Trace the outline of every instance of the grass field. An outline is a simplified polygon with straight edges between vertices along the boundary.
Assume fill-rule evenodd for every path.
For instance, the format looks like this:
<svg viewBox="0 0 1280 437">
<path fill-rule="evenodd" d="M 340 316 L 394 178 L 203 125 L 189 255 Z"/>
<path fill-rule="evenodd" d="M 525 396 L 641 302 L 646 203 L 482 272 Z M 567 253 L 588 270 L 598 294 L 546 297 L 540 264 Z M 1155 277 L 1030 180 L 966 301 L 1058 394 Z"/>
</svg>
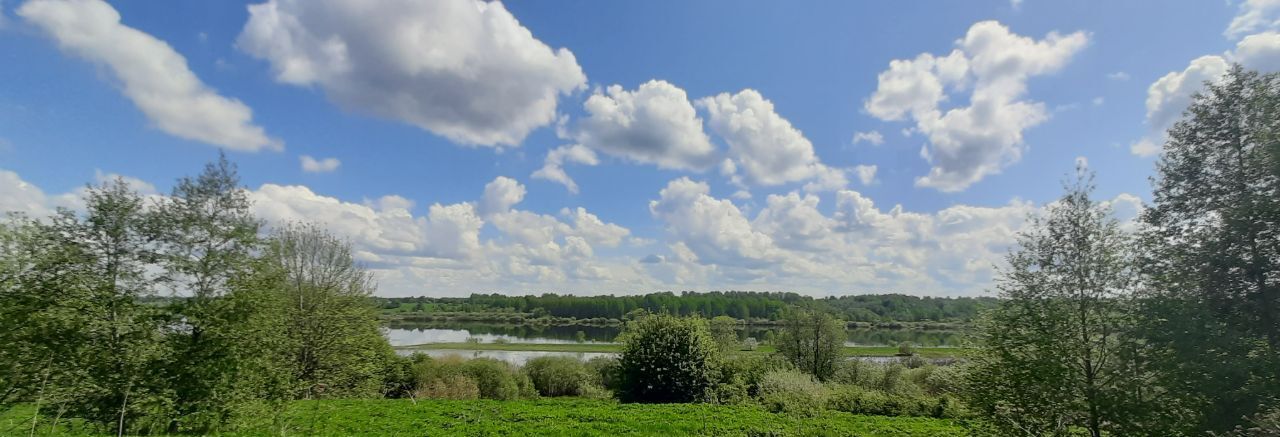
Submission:
<svg viewBox="0 0 1280 437">
<path fill-rule="evenodd" d="M 507 351 L 577 352 L 614 353 L 621 351 L 619 344 L 597 343 L 546 344 L 538 343 L 432 343 L 397 347 L 403 350 L 423 349 L 442 350 L 484 350 Z M 885 346 L 845 346 L 844 351 L 847 356 L 894 356 L 898 351 L 897 347 Z M 916 348 L 916 354 L 924 358 L 942 358 L 965 357 L 971 349 L 950 347 L 939 347 L 937 348 Z M 754 351 L 743 351 L 743 353 L 769 353 L 774 352 L 774 347 L 764 344 Z"/>
<path fill-rule="evenodd" d="M 830 411 L 814 418 L 800 418 L 770 413 L 753 406 L 723 406 L 700 404 L 664 404 L 658 405 L 620 404 L 610 401 L 562 398 L 524 401 L 450 401 L 422 400 L 415 403 L 408 400 L 334 400 L 293 402 L 274 419 L 258 417 L 258 423 L 218 435 L 239 436 L 277 435 L 336 435 L 434 436 L 441 435 L 522 435 L 558 436 L 627 435 L 807 436 L 966 436 L 966 429 L 958 421 L 924 418 L 865 416 Z M 0 435 L 27 435 L 31 428 L 32 405 L 23 405 L 0 414 Z M 64 426 L 51 432 L 46 423 L 37 427 L 37 435 L 94 435 L 83 430 Z"/>
</svg>

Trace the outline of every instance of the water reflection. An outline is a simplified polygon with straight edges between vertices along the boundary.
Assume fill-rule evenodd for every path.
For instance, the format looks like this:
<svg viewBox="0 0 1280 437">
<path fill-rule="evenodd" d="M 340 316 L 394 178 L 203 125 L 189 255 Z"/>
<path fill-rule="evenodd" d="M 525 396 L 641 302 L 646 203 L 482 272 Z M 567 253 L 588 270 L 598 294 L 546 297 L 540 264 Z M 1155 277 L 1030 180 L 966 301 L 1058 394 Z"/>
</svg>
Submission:
<svg viewBox="0 0 1280 437">
<path fill-rule="evenodd" d="M 410 323 L 391 321 L 388 325 L 387 335 L 393 346 L 400 346 L 433 343 L 459 343 L 473 337 L 484 343 L 502 342 L 556 344 L 577 343 L 579 331 L 587 343 L 602 343 L 613 342 L 622 329 L 616 326 L 513 325 L 472 322 L 468 323 L 450 322 L 424 323 Z M 920 347 L 953 347 L 962 345 L 965 333 L 958 331 L 901 329 L 854 329 L 847 331 L 846 346 L 895 346 L 904 342 Z M 777 335 L 779 328 L 753 326 L 738 330 L 739 339 L 753 338 L 763 340 Z"/>
<path fill-rule="evenodd" d="M 401 349 L 396 352 L 401 355 L 410 355 L 414 353 L 423 353 L 434 358 L 438 358 L 450 356 L 459 356 L 465 358 L 491 358 L 507 362 L 516 365 L 522 365 L 531 359 L 546 356 L 564 356 L 573 357 L 583 361 L 589 360 L 596 357 L 611 356 L 617 355 L 611 353 L 577 352 L 520 351 L 471 350 L 445 350 L 423 349 Z"/>
</svg>

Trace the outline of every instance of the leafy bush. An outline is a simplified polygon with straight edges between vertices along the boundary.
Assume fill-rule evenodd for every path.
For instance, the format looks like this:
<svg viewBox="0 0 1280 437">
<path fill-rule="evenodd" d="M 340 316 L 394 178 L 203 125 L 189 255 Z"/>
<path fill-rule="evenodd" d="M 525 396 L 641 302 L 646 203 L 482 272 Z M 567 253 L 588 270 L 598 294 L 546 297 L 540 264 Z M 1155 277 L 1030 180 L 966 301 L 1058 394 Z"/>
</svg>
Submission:
<svg viewBox="0 0 1280 437">
<path fill-rule="evenodd" d="M 480 397 L 480 389 L 474 380 L 462 374 L 451 374 L 439 378 L 433 379 L 419 386 L 415 393 L 415 397 L 423 398 L 463 400 L 468 399 L 476 399 Z"/>
<path fill-rule="evenodd" d="M 433 359 L 424 355 L 415 362 L 412 370 L 416 384 L 415 397 L 451 399 L 473 399 L 478 398 L 508 400 L 534 396 L 535 392 L 526 376 L 508 363 L 490 358 L 479 358 L 468 360 L 456 355 Z"/>
<path fill-rule="evenodd" d="M 877 388 L 884 376 L 886 366 L 855 359 L 843 362 L 837 369 L 833 376 L 832 381 L 839 384 L 855 386 L 868 389 L 872 389 Z"/>
<path fill-rule="evenodd" d="M 621 385 L 620 395 L 622 400 L 630 402 L 692 402 L 703 398 L 714 380 L 716 367 L 719 360 L 719 348 L 710 336 L 705 322 L 700 319 L 675 317 L 668 315 L 656 315 L 641 318 L 629 323 L 621 336 L 622 348 L 620 357 Z"/>
<path fill-rule="evenodd" d="M 593 384 L 608 390 L 615 391 L 619 391 L 621 386 L 621 372 L 620 363 L 617 358 L 608 356 L 599 356 L 588 360 L 585 365 L 592 380 Z"/>
<path fill-rule="evenodd" d="M 770 411 L 809 417 L 817 416 L 825 407 L 827 394 L 824 386 L 815 381 L 812 376 L 795 370 L 779 370 L 765 373 L 760 381 L 759 390 L 759 397 L 763 406 Z"/>
<path fill-rule="evenodd" d="M 749 351 L 754 351 L 758 349 L 759 345 L 759 341 L 752 337 L 747 337 L 742 343 L 742 349 Z"/>
<path fill-rule="evenodd" d="M 903 356 L 914 356 L 916 353 L 915 347 L 911 343 L 907 342 L 901 342 L 898 346 L 898 355 Z"/>
<path fill-rule="evenodd" d="M 521 398 L 521 388 L 522 384 L 519 379 L 528 378 L 513 366 L 503 361 L 490 358 L 475 358 L 465 362 L 463 366 L 463 372 L 476 382 L 481 399 L 511 400 Z"/>
<path fill-rule="evenodd" d="M 591 384 L 592 377 L 586 366 L 576 358 L 563 356 L 544 356 L 529 360 L 524 367 L 524 372 L 531 380 L 538 393 L 543 396 L 581 396 Z"/>
</svg>

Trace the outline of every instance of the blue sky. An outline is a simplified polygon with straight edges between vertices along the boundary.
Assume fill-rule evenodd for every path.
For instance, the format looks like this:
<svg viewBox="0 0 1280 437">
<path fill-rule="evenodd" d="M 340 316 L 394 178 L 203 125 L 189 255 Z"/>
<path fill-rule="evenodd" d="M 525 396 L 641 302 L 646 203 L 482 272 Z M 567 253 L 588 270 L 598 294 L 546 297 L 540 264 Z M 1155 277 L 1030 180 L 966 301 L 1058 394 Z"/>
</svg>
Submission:
<svg viewBox="0 0 1280 437">
<path fill-rule="evenodd" d="M 991 271 L 1027 215 L 1054 198 L 1079 157 L 1098 173 L 1099 197 L 1115 202 L 1118 218 L 1130 219 L 1148 196 L 1153 147 L 1198 83 L 1218 77 L 1228 61 L 1271 70 L 1280 64 L 1280 38 L 1272 30 L 1280 11 L 1276 1 L 1222 2 L 653 2 L 301 1 L 260 2 L 4 0 L 0 28 L 0 209 L 34 213 L 68 205 L 78 187 L 108 175 L 122 175 L 160 193 L 226 148 L 269 223 L 311 219 L 350 239 L 389 295 L 455 295 L 481 291 L 601 293 L 726 289 L 793 290 L 817 295 L 885 291 L 940 295 L 978 295 L 991 287 Z M 303 156 L 332 163 L 305 170 Z M 548 177 L 544 167 L 560 168 L 561 178 Z"/>
</svg>

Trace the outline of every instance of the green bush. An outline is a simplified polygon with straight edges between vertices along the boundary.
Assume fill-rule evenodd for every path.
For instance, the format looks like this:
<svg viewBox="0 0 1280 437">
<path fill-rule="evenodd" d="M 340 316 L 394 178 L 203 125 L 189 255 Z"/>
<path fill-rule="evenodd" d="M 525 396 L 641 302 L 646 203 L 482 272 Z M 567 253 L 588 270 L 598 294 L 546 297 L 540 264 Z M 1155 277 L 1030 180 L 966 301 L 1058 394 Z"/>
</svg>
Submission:
<svg viewBox="0 0 1280 437">
<path fill-rule="evenodd" d="M 951 396 L 932 397 L 885 393 L 881 391 L 846 385 L 835 385 L 831 389 L 826 405 L 828 409 L 858 414 L 892 416 L 907 416 L 949 418 L 961 417 L 965 414 L 959 403 Z"/>
<path fill-rule="evenodd" d="M 592 380 L 593 384 L 605 389 L 612 391 L 619 391 L 621 386 L 621 372 L 620 363 L 617 358 L 609 356 L 598 356 L 587 361 L 585 365 Z"/>
<path fill-rule="evenodd" d="M 840 364 L 832 378 L 832 381 L 839 384 L 850 385 L 867 389 L 876 389 L 883 379 L 886 365 L 882 365 L 855 359 L 846 361 Z"/>
<path fill-rule="evenodd" d="M 703 399 L 714 381 L 716 368 L 719 360 L 719 348 L 709 335 L 705 320 L 690 318 L 680 318 L 669 315 L 655 315 L 641 318 L 629 323 L 621 336 L 622 350 L 620 355 L 621 389 L 619 393 L 622 400 L 629 402 L 690 402 Z"/>
<path fill-rule="evenodd" d="M 513 400 L 521 397 L 521 384 L 519 380 L 526 377 L 513 366 L 503 361 L 490 358 L 475 358 L 465 362 L 463 366 L 464 373 L 476 382 L 481 398 L 500 400 Z"/>
<path fill-rule="evenodd" d="M 536 393 L 525 375 L 506 362 L 488 358 L 479 358 L 468 360 L 456 355 L 452 355 L 435 359 L 423 356 L 416 361 L 412 367 L 416 389 L 414 393 L 415 397 L 450 399 L 474 399 L 478 398 L 504 400 L 510 400 L 532 396 Z"/>
<path fill-rule="evenodd" d="M 591 385 L 591 376 L 586 366 L 576 358 L 563 356 L 544 356 L 529 360 L 524 367 L 524 373 L 529 377 L 538 393 L 543 396 L 553 397 L 558 396 L 582 396 L 586 386 Z"/>
<path fill-rule="evenodd" d="M 825 408 L 827 392 L 826 388 L 814 380 L 813 376 L 794 370 L 779 370 L 765 373 L 760 381 L 759 390 L 759 397 L 763 406 L 771 412 L 783 413 L 807 417 L 817 416 Z"/>
</svg>

